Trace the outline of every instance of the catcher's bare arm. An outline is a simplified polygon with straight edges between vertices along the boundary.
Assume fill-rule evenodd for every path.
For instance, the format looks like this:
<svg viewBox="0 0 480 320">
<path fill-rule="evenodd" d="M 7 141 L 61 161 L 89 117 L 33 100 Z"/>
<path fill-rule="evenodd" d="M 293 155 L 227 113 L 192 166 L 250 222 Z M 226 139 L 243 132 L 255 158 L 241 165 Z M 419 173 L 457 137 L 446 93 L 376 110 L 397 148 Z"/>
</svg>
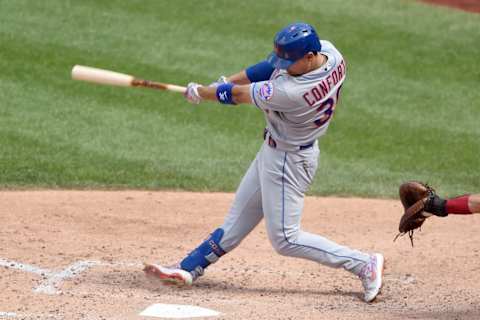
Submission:
<svg viewBox="0 0 480 320">
<path fill-rule="evenodd" d="M 474 194 L 476 195 L 471 195 L 469 198 L 469 202 L 468 202 L 470 210 L 473 213 L 480 213 L 480 194 Z"/>
</svg>

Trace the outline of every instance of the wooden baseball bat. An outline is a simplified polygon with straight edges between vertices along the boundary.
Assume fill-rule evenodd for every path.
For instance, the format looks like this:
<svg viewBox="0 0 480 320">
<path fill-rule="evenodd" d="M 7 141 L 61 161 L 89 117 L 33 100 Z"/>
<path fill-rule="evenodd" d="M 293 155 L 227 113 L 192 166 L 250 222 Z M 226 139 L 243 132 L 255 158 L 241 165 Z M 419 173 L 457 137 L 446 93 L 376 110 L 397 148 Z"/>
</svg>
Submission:
<svg viewBox="0 0 480 320">
<path fill-rule="evenodd" d="M 174 92 L 185 93 L 186 87 L 170 84 L 141 79 L 135 77 L 131 75 L 116 72 L 102 69 L 79 65 L 75 65 L 72 69 L 71 75 L 73 80 L 77 80 L 90 82 L 100 84 L 129 87 L 141 87 L 153 89 L 173 91 Z"/>
</svg>

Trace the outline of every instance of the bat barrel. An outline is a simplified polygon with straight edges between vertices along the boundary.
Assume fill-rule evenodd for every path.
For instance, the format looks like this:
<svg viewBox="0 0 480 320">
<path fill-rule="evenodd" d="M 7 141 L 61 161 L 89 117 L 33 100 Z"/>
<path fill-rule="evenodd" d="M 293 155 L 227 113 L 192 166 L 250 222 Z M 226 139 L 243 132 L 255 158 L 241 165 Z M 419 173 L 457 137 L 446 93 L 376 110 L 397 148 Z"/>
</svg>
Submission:
<svg viewBox="0 0 480 320">
<path fill-rule="evenodd" d="M 107 70 L 90 67 L 79 65 L 75 65 L 73 68 L 71 73 L 72 79 L 90 82 L 94 83 L 118 86 L 135 87 L 141 87 L 153 89 L 165 90 L 182 93 L 186 93 L 186 88 L 182 86 L 145 80 L 136 78 L 130 75 Z"/>
<path fill-rule="evenodd" d="M 119 86 L 131 86 L 132 81 L 134 78 L 133 76 L 121 73 L 90 67 L 78 65 L 75 65 L 72 70 L 72 79 L 102 84 L 112 85 Z"/>
</svg>

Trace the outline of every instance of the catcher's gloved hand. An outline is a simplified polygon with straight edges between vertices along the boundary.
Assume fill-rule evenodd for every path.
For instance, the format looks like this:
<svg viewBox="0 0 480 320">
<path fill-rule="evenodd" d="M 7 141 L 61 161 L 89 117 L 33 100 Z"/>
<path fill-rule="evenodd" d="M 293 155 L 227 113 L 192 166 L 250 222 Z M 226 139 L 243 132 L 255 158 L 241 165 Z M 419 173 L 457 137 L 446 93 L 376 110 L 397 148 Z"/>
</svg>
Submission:
<svg viewBox="0 0 480 320">
<path fill-rule="evenodd" d="M 187 89 L 184 95 L 189 102 L 193 104 L 199 104 L 202 100 L 202 99 L 198 92 L 198 87 L 202 86 L 201 85 L 193 82 L 190 82 L 187 87 Z"/>
<path fill-rule="evenodd" d="M 445 200 L 442 199 L 436 194 L 434 189 L 424 183 L 415 181 L 410 181 L 402 184 L 399 189 L 399 196 L 405 211 L 401 218 L 399 226 L 399 233 L 395 238 L 408 233 L 413 247 L 413 235 L 415 230 L 421 227 L 425 220 L 432 215 L 443 216 L 447 215 L 445 208 Z"/>
</svg>

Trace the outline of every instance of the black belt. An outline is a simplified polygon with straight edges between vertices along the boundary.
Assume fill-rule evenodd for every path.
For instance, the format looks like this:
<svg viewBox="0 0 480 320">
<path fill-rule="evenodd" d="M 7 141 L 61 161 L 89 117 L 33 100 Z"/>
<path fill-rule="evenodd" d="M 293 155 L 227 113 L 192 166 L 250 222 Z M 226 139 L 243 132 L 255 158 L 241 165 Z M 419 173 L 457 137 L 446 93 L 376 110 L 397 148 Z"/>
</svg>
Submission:
<svg viewBox="0 0 480 320">
<path fill-rule="evenodd" d="M 275 148 L 277 147 L 277 143 L 269 134 L 268 139 L 268 141 L 267 142 L 270 147 Z M 301 145 L 299 146 L 299 150 L 304 150 L 310 148 L 314 145 L 315 142 L 311 142 L 311 143 L 305 145 Z M 267 136 L 268 131 L 265 127 L 263 135 L 263 139 L 265 140 Z"/>
<path fill-rule="evenodd" d="M 301 151 L 302 150 L 307 149 L 313 147 L 314 143 L 314 142 L 304 145 L 302 145 L 299 147 Z"/>
</svg>

